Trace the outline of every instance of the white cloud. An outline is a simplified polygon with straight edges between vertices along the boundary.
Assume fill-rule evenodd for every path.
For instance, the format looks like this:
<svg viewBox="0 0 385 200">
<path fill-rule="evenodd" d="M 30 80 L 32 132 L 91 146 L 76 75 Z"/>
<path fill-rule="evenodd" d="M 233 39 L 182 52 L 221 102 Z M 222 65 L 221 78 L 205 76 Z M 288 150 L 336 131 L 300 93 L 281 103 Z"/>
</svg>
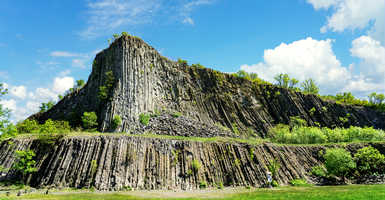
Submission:
<svg viewBox="0 0 385 200">
<path fill-rule="evenodd" d="M 285 73 L 302 81 L 309 78 L 315 79 L 320 85 L 324 86 L 320 91 L 327 92 L 335 92 L 341 85 L 346 83 L 350 79 L 351 75 L 348 69 L 342 66 L 340 62 L 336 57 L 332 49 L 332 40 L 329 39 L 325 40 L 315 40 L 309 37 L 303 40 L 296 41 L 289 44 L 282 43 L 277 48 L 265 50 L 264 55 L 264 62 L 253 65 L 242 65 L 241 69 L 250 72 L 255 72 L 263 79 L 274 82 L 274 76 L 280 73 Z"/>
<path fill-rule="evenodd" d="M 190 17 L 186 17 L 183 21 L 183 23 L 187 24 L 194 25 L 194 22 L 192 18 Z"/>
<path fill-rule="evenodd" d="M 75 67 L 84 68 L 82 69 L 86 68 L 86 63 L 85 65 L 86 60 L 82 59 L 73 59 L 72 62 L 72 66 Z"/>
<path fill-rule="evenodd" d="M 87 28 L 79 33 L 82 38 L 93 38 L 113 32 L 119 28 L 125 26 L 129 26 L 141 24 L 148 24 L 165 16 L 169 18 L 181 19 L 181 22 L 189 24 L 193 24 L 194 22 L 190 16 L 192 11 L 196 8 L 202 5 L 212 4 L 215 0 L 181 0 L 177 1 L 159 0 L 96 0 L 88 2 L 87 8 L 88 6 L 88 13 Z"/>
<path fill-rule="evenodd" d="M 352 46 L 350 50 L 352 55 L 360 59 L 360 63 L 353 63 L 347 67 L 342 66 L 332 50 L 332 40 L 316 40 L 309 38 L 293 42 L 289 44 L 282 43 L 282 44 L 273 49 L 264 50 L 264 61 L 253 65 L 242 65 L 241 69 L 250 72 L 255 72 L 262 78 L 269 81 L 274 82 L 274 76 L 280 73 L 287 73 L 291 77 L 297 78 L 301 81 L 312 77 L 321 87 L 321 94 L 334 94 L 338 92 L 344 92 L 348 91 L 353 93 L 360 97 L 365 97 L 371 92 L 376 92 L 385 93 L 385 47 L 375 40 L 367 36 L 363 36 L 352 41 Z M 358 68 L 359 74 L 354 76 L 353 72 L 353 68 Z"/>
<path fill-rule="evenodd" d="M 341 32 L 347 29 L 352 30 L 358 29 L 362 29 L 370 27 L 368 34 L 375 39 L 385 43 L 385 0 L 308 0 L 309 3 L 312 4 L 315 9 L 326 9 L 333 8 L 333 14 L 327 18 L 327 24 L 321 28 L 321 32 L 325 32 L 329 30 L 336 32 Z"/>
<path fill-rule="evenodd" d="M 362 36 L 352 41 L 352 48 L 350 49 L 351 55 L 360 59 L 360 63 L 358 63 L 357 67 L 360 74 L 357 78 L 346 85 L 345 90 L 351 91 L 355 91 L 363 93 L 366 95 L 371 91 L 385 93 L 385 47 L 381 45 L 379 41 L 377 41 L 372 38 L 368 36 Z"/>
<path fill-rule="evenodd" d="M 313 5 L 313 6 L 316 10 L 320 9 L 324 8 L 322 9 L 327 9 L 332 6 L 336 5 L 336 4 L 341 1 L 339 0 L 307 0 L 309 3 Z"/>
<path fill-rule="evenodd" d="M 50 56 L 55 57 L 77 57 L 82 56 L 81 54 L 69 52 L 63 51 L 54 51 L 50 53 Z"/>
<path fill-rule="evenodd" d="M 15 111 L 17 107 L 16 104 L 16 100 L 12 99 L 7 99 L 9 100 L 0 100 L 0 104 L 1 104 L 6 108 L 12 111 Z"/>
<path fill-rule="evenodd" d="M 56 97 L 58 94 L 62 94 L 66 91 L 74 86 L 74 79 L 75 78 L 66 76 L 67 77 L 57 77 L 54 79 L 53 90 L 56 94 Z"/>
<path fill-rule="evenodd" d="M 22 86 L 16 86 L 12 87 L 9 91 L 10 94 L 21 99 L 24 99 L 25 98 L 27 93 L 26 91 L 26 87 L 21 85 Z"/>
</svg>

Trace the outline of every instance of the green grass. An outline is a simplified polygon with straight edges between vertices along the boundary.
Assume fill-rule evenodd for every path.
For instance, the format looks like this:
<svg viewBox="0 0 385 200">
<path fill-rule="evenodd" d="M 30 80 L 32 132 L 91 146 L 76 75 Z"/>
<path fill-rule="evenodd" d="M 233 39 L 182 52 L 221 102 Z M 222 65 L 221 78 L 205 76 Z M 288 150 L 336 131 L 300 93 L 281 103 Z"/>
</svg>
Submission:
<svg viewBox="0 0 385 200">
<path fill-rule="evenodd" d="M 385 199 L 385 185 L 350 185 L 346 186 L 299 187 L 283 187 L 271 189 L 258 189 L 242 190 L 243 192 L 239 193 L 222 195 L 222 198 L 206 198 L 211 196 L 210 195 L 206 195 L 204 199 L 231 200 L 279 200 L 283 199 L 288 200 L 364 200 L 380 200 Z M 197 200 L 203 198 L 201 191 L 195 192 L 199 197 L 195 197 L 179 198 L 169 198 L 169 196 L 161 198 L 146 198 L 130 195 L 130 192 L 102 193 L 78 193 L 80 192 L 71 193 L 49 194 L 51 195 L 37 194 L 39 193 L 24 195 L 18 198 L 13 192 L 9 198 L 2 194 L 0 195 L 0 199 L 37 199 L 48 200 L 46 199 L 55 200 L 86 200 L 90 199 L 119 200 L 132 200 L 136 199 L 143 200 L 153 200 L 172 199 L 176 200 L 180 199 L 189 200 Z M 216 190 L 219 192 L 207 192 L 207 194 L 211 194 L 218 196 L 222 190 Z M 154 192 L 150 195 L 154 196 Z"/>
</svg>

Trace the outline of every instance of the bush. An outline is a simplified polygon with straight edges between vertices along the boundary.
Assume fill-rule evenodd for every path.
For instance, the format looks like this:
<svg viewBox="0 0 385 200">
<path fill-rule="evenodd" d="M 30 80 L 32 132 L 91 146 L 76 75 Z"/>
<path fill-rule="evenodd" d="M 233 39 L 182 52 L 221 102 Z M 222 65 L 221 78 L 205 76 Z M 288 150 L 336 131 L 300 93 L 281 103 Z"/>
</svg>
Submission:
<svg viewBox="0 0 385 200">
<path fill-rule="evenodd" d="M 277 179 L 278 171 L 280 167 L 280 166 L 279 162 L 275 159 L 271 159 L 270 161 L 269 159 L 269 162 L 267 166 L 267 169 L 272 173 L 272 177 L 274 181 L 275 180 Z"/>
<path fill-rule="evenodd" d="M 276 126 L 269 130 L 268 136 L 275 142 L 279 143 L 294 144 L 311 144 L 334 143 L 343 142 L 366 141 L 385 141 L 385 132 L 382 130 L 377 130 L 371 127 L 369 128 L 354 127 L 346 128 L 335 128 L 335 129 L 315 127 L 295 126 L 290 129 L 290 126 L 280 124 Z"/>
<path fill-rule="evenodd" d="M 21 122 L 17 123 L 16 128 L 17 126 L 17 131 L 20 133 L 38 133 L 40 128 L 38 122 L 35 120 L 31 120 L 27 119 Z"/>
<path fill-rule="evenodd" d="M 38 170 L 34 167 L 36 163 L 36 161 L 32 158 L 36 156 L 35 155 L 34 151 L 30 150 L 24 151 L 20 151 L 16 150 L 15 155 L 16 153 L 16 159 L 17 161 L 12 168 L 21 173 L 22 175 L 22 180 L 24 183 L 25 185 L 26 181 L 26 176 L 31 173 L 35 172 Z"/>
<path fill-rule="evenodd" d="M 321 166 L 316 166 L 312 167 L 311 174 L 318 177 L 326 177 L 327 175 L 327 173 L 324 166 L 320 165 Z"/>
<path fill-rule="evenodd" d="M 201 165 L 198 160 L 193 159 L 195 160 L 192 161 L 192 166 L 191 166 L 193 171 L 196 173 L 198 172 L 201 167 Z"/>
<path fill-rule="evenodd" d="M 293 179 L 295 180 L 291 180 L 290 183 L 289 181 L 290 185 L 295 186 L 309 186 L 310 184 L 309 185 L 305 179 Z"/>
<path fill-rule="evenodd" d="M 358 170 L 360 174 L 370 174 L 383 173 L 385 168 L 385 156 L 382 154 L 376 149 L 370 146 L 369 147 L 365 147 L 357 151 L 357 152 L 354 156 L 354 160 L 356 161 L 357 165 L 357 170 Z"/>
<path fill-rule="evenodd" d="M 183 115 L 182 114 L 181 112 L 175 112 L 171 114 L 173 116 L 171 117 L 177 118 Z"/>
<path fill-rule="evenodd" d="M 97 120 L 97 116 L 95 112 L 84 112 L 82 117 L 81 118 L 83 124 L 83 128 L 89 130 L 95 130 L 97 128 L 98 124 Z"/>
<path fill-rule="evenodd" d="M 345 178 L 348 173 L 352 171 L 351 170 L 355 169 L 356 165 L 351 156 L 349 152 L 348 153 L 345 149 L 337 148 L 333 148 L 331 149 L 327 149 L 325 155 L 324 153 L 325 165 L 327 171 L 330 175 L 334 175 L 340 177 Z"/>
<path fill-rule="evenodd" d="M 207 187 L 207 182 L 203 181 L 202 180 L 199 184 L 199 188 L 202 189 L 208 188 Z"/>
<path fill-rule="evenodd" d="M 274 187 L 279 187 L 279 183 L 275 180 L 273 180 L 271 184 L 273 188 Z"/>
<path fill-rule="evenodd" d="M 40 128 L 39 133 L 48 134 L 57 133 L 57 129 L 55 125 L 55 122 L 51 119 L 47 119 L 49 120 L 46 120 L 44 124 L 40 126 Z"/>
<path fill-rule="evenodd" d="M 114 117 L 112 121 L 112 128 L 115 129 L 119 126 L 121 125 L 122 121 L 119 115 L 118 115 L 114 116 Z"/>
<path fill-rule="evenodd" d="M 151 115 L 147 114 L 142 113 L 139 115 L 139 119 L 140 123 L 146 126 L 149 124 L 150 116 Z"/>
</svg>

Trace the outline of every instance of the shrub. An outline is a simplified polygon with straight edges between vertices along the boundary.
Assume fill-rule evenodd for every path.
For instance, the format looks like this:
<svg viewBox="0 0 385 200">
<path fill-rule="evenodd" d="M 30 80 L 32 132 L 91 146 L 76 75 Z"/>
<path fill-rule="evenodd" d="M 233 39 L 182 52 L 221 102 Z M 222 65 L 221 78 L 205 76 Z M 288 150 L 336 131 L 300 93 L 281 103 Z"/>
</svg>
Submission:
<svg viewBox="0 0 385 200">
<path fill-rule="evenodd" d="M 192 162 L 192 166 L 191 164 L 192 170 L 196 173 L 197 173 L 201 167 L 201 165 L 198 160 L 194 159 Z"/>
<path fill-rule="evenodd" d="M 68 121 L 53 121 L 57 131 L 57 133 L 67 133 L 71 131 L 71 126 L 70 126 Z"/>
<path fill-rule="evenodd" d="M 146 126 L 149 124 L 150 116 L 151 115 L 147 114 L 142 113 L 139 115 L 139 119 L 140 123 Z"/>
<path fill-rule="evenodd" d="M 292 116 L 291 118 L 290 116 L 290 121 L 289 123 L 290 127 L 300 127 L 307 126 L 307 121 L 306 121 L 303 119 L 297 116 Z"/>
<path fill-rule="evenodd" d="M 232 123 L 232 132 L 237 135 L 241 134 L 240 133 L 239 131 L 236 123 Z"/>
<path fill-rule="evenodd" d="M 35 120 L 31 120 L 27 119 L 21 122 L 17 123 L 16 128 L 17 126 L 17 131 L 20 133 L 38 133 L 40 128 L 38 122 Z"/>
<path fill-rule="evenodd" d="M 370 146 L 369 147 L 365 147 L 357 151 L 357 152 L 354 156 L 354 160 L 356 161 L 357 165 L 357 169 L 360 173 L 361 174 L 372 174 L 384 172 L 385 162 L 385 156 L 382 154 L 376 149 Z"/>
<path fill-rule="evenodd" d="M 97 170 L 98 165 L 96 160 L 92 160 L 91 163 L 90 167 L 91 171 L 91 176 L 94 176 Z"/>
<path fill-rule="evenodd" d="M 272 160 L 269 160 L 267 167 L 267 169 L 272 173 L 272 177 L 274 181 L 275 180 L 277 179 L 278 171 L 280 167 L 280 166 L 279 162 L 275 159 L 270 159 Z"/>
<path fill-rule="evenodd" d="M 274 187 L 279 187 L 279 183 L 275 180 L 273 180 L 271 184 L 273 188 Z"/>
<path fill-rule="evenodd" d="M 340 177 L 345 178 L 348 173 L 352 171 L 351 170 L 355 169 L 356 165 L 351 156 L 349 152 L 348 153 L 345 149 L 337 148 L 333 148 L 331 149 L 327 149 L 323 157 L 324 157 L 325 161 L 325 166 L 327 170 L 327 172 L 331 175 L 339 176 Z"/>
<path fill-rule="evenodd" d="M 290 183 L 289 181 L 290 185 L 295 186 L 309 186 L 310 184 L 309 185 L 305 179 L 293 179 L 295 180 L 291 180 Z"/>
<path fill-rule="evenodd" d="M 202 180 L 199 184 L 199 188 L 202 189 L 208 188 L 207 187 L 207 182 L 203 181 Z"/>
<path fill-rule="evenodd" d="M 95 130 L 98 125 L 97 118 L 97 116 L 95 112 L 84 112 L 82 117 L 81 118 L 83 124 L 83 128 L 87 129 L 88 130 Z"/>
<path fill-rule="evenodd" d="M 371 128 L 352 127 L 348 128 L 338 128 L 332 129 L 324 127 L 325 128 L 315 127 L 300 127 L 296 126 L 290 129 L 290 127 L 286 125 L 279 124 L 269 130 L 268 135 L 273 141 L 278 143 L 297 144 L 318 144 L 330 142 L 331 143 L 345 142 L 362 141 L 385 141 L 385 132 L 382 130 L 377 130 L 371 127 Z"/>
<path fill-rule="evenodd" d="M 118 115 L 114 116 L 114 117 L 112 121 L 112 128 L 115 129 L 119 126 L 121 125 L 122 121 L 120 116 Z"/>
<path fill-rule="evenodd" d="M 217 189 L 223 189 L 224 187 L 223 183 L 221 182 L 220 181 L 217 185 Z"/>
<path fill-rule="evenodd" d="M 36 163 L 36 161 L 32 159 L 35 155 L 34 151 L 30 150 L 24 151 L 18 151 L 18 150 L 14 153 L 16 153 L 16 158 L 17 162 L 14 164 L 13 169 L 14 169 L 22 174 L 22 180 L 24 183 L 25 185 L 26 181 L 26 176 L 31 173 L 35 172 L 38 170 L 34 167 Z"/>
<path fill-rule="evenodd" d="M 316 166 L 312 167 L 311 174 L 315 176 L 322 177 L 326 177 L 327 173 L 324 166 L 320 165 L 321 166 Z"/>
<path fill-rule="evenodd" d="M 42 103 L 40 107 L 40 112 L 45 112 L 52 108 L 55 104 L 55 102 L 51 101 L 50 101 L 46 103 Z"/>
<path fill-rule="evenodd" d="M 108 96 L 109 96 L 109 92 L 112 88 L 114 84 L 115 80 L 115 78 L 113 73 L 114 72 L 110 70 L 105 73 L 105 78 L 104 85 L 100 86 L 99 89 L 98 95 L 99 99 L 103 100 L 107 100 Z"/>
<path fill-rule="evenodd" d="M 48 134 L 57 133 L 57 129 L 55 125 L 55 122 L 51 119 L 47 119 L 49 120 L 46 120 L 44 124 L 40 126 L 40 128 L 39 132 L 42 133 Z"/>
<path fill-rule="evenodd" d="M 187 62 L 187 61 L 180 58 L 179 57 L 177 62 L 180 64 L 185 65 L 189 64 Z"/>
<path fill-rule="evenodd" d="M 174 112 L 173 114 L 172 112 L 172 117 L 177 118 L 183 115 L 182 114 L 181 112 Z"/>
</svg>

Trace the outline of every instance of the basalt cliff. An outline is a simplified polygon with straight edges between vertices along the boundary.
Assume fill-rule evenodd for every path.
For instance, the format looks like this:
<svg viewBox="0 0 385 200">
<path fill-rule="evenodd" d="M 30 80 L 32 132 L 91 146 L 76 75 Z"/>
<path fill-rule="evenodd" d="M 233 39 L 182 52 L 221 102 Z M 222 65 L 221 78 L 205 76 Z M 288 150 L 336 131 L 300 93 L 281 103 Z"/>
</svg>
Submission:
<svg viewBox="0 0 385 200">
<path fill-rule="evenodd" d="M 28 183 L 35 187 L 53 186 L 58 187 L 95 188 L 100 190 L 141 189 L 196 189 L 203 185 L 208 187 L 225 186 L 264 186 L 267 182 L 267 163 L 273 158 L 281 164 L 276 180 L 281 184 L 287 184 L 291 179 L 303 178 L 318 183 L 309 174 L 311 168 L 324 162 L 318 152 L 333 146 L 303 146 L 275 145 L 270 143 L 256 144 L 244 142 L 185 139 L 193 137 L 208 138 L 217 136 L 235 138 L 264 138 L 271 127 L 281 123 L 288 124 L 291 117 L 300 117 L 310 125 L 318 125 L 324 127 L 372 126 L 379 129 L 385 129 L 385 114 L 369 108 L 339 104 L 322 100 L 319 96 L 300 93 L 268 84 L 258 84 L 239 77 L 195 65 L 190 67 L 184 62 L 175 62 L 163 57 L 153 48 L 137 37 L 123 36 L 114 41 L 109 47 L 96 55 L 89 78 L 85 86 L 66 96 L 47 112 L 36 114 L 30 117 L 42 123 L 48 119 L 69 121 L 72 126 L 80 126 L 83 112 L 95 112 L 98 118 L 99 132 L 127 132 L 131 134 L 119 133 L 99 134 L 92 136 L 81 135 L 69 137 L 49 139 L 28 137 L 7 140 L 0 142 L 0 165 L 9 170 L 1 174 L 0 180 L 10 180 L 18 174 L 11 168 L 15 162 L 15 151 L 31 149 L 35 154 L 37 172 L 29 176 Z M 378 149 L 381 153 L 385 153 L 385 146 L 382 142 L 371 144 L 353 144 L 342 146 L 353 153 L 363 146 L 371 145 Z M 184 140 L 169 136 L 165 138 L 140 136 L 144 133 L 160 135 L 185 136 Z M 153 114 L 147 125 L 140 122 L 140 114 Z M 123 122 L 116 127 L 111 124 L 115 116 L 119 116 Z"/>
<path fill-rule="evenodd" d="M 371 126 L 381 129 L 385 129 L 385 113 L 381 113 L 369 108 L 337 104 L 333 102 L 324 101 L 315 95 L 307 95 L 271 85 L 257 84 L 244 79 L 210 69 L 194 66 L 189 66 L 185 63 L 172 61 L 162 56 L 152 47 L 136 37 L 122 36 L 114 41 L 108 48 L 97 54 L 92 67 L 92 72 L 84 87 L 66 96 L 51 109 L 44 113 L 39 113 L 31 117 L 41 122 L 51 118 L 57 120 L 69 120 L 74 127 L 81 123 L 80 118 L 84 112 L 96 112 L 99 120 L 99 130 L 103 132 L 129 132 L 138 133 L 145 128 L 138 122 L 140 113 L 167 112 L 179 112 L 183 116 L 191 121 L 204 124 L 203 126 L 215 124 L 231 128 L 237 127 L 241 134 L 251 130 L 261 137 L 265 137 L 269 129 L 273 126 L 280 123 L 287 124 L 292 116 L 296 116 L 306 120 L 309 125 L 318 125 L 325 127 Z M 122 124 L 116 128 L 110 125 L 114 116 L 121 116 Z M 162 127 L 152 130 L 156 135 Z M 162 124 L 167 130 L 167 122 Z M 184 134 L 176 130 L 171 130 L 179 134 Z M 340 120 L 348 117 L 348 121 Z M 189 135 L 194 136 L 193 132 Z"/>
</svg>

